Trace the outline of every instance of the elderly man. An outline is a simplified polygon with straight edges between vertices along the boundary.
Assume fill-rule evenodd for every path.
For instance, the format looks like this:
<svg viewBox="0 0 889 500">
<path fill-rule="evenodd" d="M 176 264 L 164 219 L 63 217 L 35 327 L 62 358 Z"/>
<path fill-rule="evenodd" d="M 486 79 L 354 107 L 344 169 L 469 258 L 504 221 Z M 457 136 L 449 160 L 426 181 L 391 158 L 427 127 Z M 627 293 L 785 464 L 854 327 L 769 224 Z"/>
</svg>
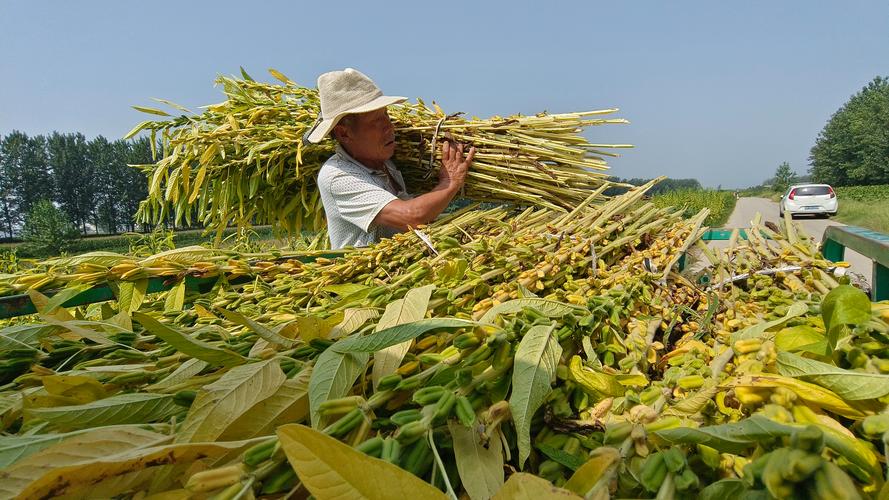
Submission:
<svg viewBox="0 0 889 500">
<path fill-rule="evenodd" d="M 464 156 L 463 145 L 442 144 L 442 158 L 438 184 L 429 192 L 413 198 L 408 194 L 402 176 L 391 160 L 395 149 L 394 129 L 385 107 L 407 100 L 403 97 L 384 96 L 374 82 L 357 70 L 348 68 L 323 74 L 317 79 L 322 110 L 317 123 L 305 136 L 309 142 L 318 143 L 330 132 L 338 143 L 335 154 L 326 161 L 319 173 L 318 184 L 327 219 L 331 247 L 336 249 L 348 246 L 365 246 L 396 233 L 434 220 L 447 206 L 461 188 L 475 153 L 474 147 Z"/>
</svg>

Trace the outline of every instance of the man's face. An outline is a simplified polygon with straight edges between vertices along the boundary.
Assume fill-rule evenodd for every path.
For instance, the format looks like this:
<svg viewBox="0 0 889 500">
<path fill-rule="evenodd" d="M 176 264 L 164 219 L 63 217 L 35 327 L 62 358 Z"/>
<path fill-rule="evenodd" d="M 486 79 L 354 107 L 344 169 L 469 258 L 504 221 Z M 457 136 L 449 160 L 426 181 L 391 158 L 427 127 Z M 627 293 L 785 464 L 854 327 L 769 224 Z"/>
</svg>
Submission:
<svg viewBox="0 0 889 500">
<path fill-rule="evenodd" d="M 373 111 L 354 115 L 350 124 L 342 125 L 339 136 L 341 141 L 351 155 L 360 161 L 370 163 L 387 161 L 393 156 L 395 149 L 395 140 L 394 127 L 385 108 Z"/>
</svg>

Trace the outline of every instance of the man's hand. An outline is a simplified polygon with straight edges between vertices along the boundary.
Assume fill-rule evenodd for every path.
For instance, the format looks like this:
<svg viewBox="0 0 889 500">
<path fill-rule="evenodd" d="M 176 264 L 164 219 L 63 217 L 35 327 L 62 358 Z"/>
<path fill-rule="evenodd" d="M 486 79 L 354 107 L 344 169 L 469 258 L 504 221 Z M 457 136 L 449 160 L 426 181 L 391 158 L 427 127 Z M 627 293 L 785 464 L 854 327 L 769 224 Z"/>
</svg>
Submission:
<svg viewBox="0 0 889 500">
<path fill-rule="evenodd" d="M 443 142 L 441 149 L 442 155 L 441 167 L 439 171 L 439 187 L 456 191 L 460 189 L 464 184 L 467 172 L 473 160 L 476 150 L 474 147 L 470 148 L 468 155 L 464 158 L 464 148 L 463 144 L 459 144 L 453 145 L 447 140 Z"/>
</svg>

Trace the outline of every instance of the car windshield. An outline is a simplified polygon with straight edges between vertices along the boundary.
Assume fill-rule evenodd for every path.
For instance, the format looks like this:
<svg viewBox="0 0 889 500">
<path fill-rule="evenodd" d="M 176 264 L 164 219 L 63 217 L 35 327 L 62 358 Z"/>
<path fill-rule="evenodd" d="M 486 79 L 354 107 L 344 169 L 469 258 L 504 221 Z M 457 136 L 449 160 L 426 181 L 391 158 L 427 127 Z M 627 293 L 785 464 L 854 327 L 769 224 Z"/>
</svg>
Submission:
<svg viewBox="0 0 889 500">
<path fill-rule="evenodd" d="M 830 188 L 827 186 L 803 186 L 794 189 L 796 196 L 807 196 L 826 195 L 830 193 Z"/>
</svg>

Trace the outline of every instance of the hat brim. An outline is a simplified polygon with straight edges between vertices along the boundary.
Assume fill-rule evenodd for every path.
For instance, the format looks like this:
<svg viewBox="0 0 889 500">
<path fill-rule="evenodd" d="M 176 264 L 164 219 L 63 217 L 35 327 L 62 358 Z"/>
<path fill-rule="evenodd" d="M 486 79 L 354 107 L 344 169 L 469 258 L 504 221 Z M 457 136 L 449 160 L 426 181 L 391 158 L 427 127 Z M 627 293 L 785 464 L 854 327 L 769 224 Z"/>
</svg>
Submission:
<svg viewBox="0 0 889 500">
<path fill-rule="evenodd" d="M 306 136 L 307 140 L 312 143 L 319 143 L 333 129 L 342 117 L 348 114 L 355 114 L 368 112 L 387 107 L 387 106 L 407 101 L 407 97 L 393 96 L 380 96 L 365 104 L 339 113 L 331 118 L 324 117 L 320 123 Z"/>
</svg>

